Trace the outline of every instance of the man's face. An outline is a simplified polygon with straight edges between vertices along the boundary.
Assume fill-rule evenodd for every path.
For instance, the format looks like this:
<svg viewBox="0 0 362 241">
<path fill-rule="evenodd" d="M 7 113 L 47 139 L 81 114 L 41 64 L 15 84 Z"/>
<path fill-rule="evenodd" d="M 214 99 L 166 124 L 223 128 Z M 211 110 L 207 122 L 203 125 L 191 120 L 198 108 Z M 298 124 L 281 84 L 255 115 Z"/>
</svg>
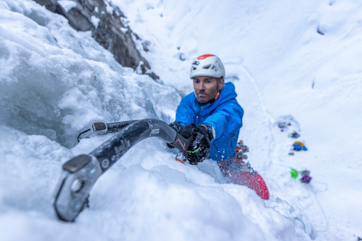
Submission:
<svg viewBox="0 0 362 241">
<path fill-rule="evenodd" d="M 219 82 L 217 78 L 206 76 L 199 76 L 193 78 L 193 83 L 196 96 L 197 99 L 199 103 L 203 104 L 208 102 L 211 100 L 215 99 L 217 92 L 221 90 L 223 88 L 224 84 L 224 79 L 221 79 Z"/>
</svg>

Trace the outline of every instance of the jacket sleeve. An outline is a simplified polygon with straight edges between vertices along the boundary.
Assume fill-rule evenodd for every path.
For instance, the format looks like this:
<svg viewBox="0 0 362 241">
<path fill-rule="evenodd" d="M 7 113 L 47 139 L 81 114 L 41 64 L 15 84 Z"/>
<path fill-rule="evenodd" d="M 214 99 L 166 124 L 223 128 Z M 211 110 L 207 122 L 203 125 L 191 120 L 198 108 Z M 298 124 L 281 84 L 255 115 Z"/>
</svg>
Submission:
<svg viewBox="0 0 362 241">
<path fill-rule="evenodd" d="M 242 126 L 242 120 L 244 112 L 241 106 L 235 101 L 231 102 L 226 105 L 222 106 L 216 110 L 215 110 L 213 114 L 208 117 L 203 123 L 212 125 L 215 129 L 215 136 L 214 140 L 218 139 L 220 137 L 229 135 L 232 132 L 241 128 Z"/>
<path fill-rule="evenodd" d="M 176 114 L 176 118 L 175 122 L 179 122 L 181 125 L 185 126 L 191 123 L 195 123 L 194 118 L 195 120 L 195 114 L 193 109 L 186 97 L 185 97 L 183 98 L 182 98 L 181 102 L 177 109 Z"/>
</svg>

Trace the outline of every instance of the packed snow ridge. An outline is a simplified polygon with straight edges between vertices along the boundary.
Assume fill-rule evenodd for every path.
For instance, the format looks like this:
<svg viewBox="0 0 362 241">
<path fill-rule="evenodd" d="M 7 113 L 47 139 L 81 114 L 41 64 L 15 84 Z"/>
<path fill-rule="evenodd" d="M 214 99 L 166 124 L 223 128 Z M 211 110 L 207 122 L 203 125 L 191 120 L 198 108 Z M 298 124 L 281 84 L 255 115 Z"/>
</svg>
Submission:
<svg viewBox="0 0 362 241">
<path fill-rule="evenodd" d="M 165 84 L 161 85 L 146 75 L 139 75 L 133 69 L 122 66 L 86 32 L 76 32 L 62 16 L 50 12 L 31 0 L 0 0 L 0 212 L 1 240 L 268 240 L 355 240 L 362 235 L 360 218 L 362 211 L 359 201 L 362 196 L 360 185 L 362 178 L 358 171 L 362 166 L 362 157 L 360 152 L 362 111 L 360 99 L 362 92 L 362 68 L 359 63 L 362 56 L 362 2 L 356 0 L 302 1 L 260 1 L 256 2 L 236 1 L 171 1 L 147 0 L 113 1 L 128 17 L 129 25 L 147 44 L 148 52 L 144 50 L 141 41 L 136 46 Z M 157 118 L 168 123 L 174 120 L 176 109 L 183 95 L 193 91 L 188 72 L 192 58 L 205 53 L 217 54 L 226 65 L 227 80 L 235 83 L 239 102 L 245 111 L 244 124 L 239 135 L 250 148 L 249 162 L 265 179 L 271 194 L 270 200 L 264 201 L 247 187 L 225 183 L 214 160 L 207 160 L 195 167 L 174 161 L 175 154 L 158 139 L 148 139 L 135 146 L 104 175 L 100 178 L 91 192 L 89 209 L 85 210 L 74 223 L 64 223 L 57 220 L 51 205 L 55 186 L 63 163 L 78 154 L 87 154 L 111 136 L 102 136 L 75 142 L 78 131 L 96 121 L 110 122 L 148 118 Z M 295 126 L 302 135 L 297 139 L 307 145 L 308 151 L 287 155 L 294 140 L 287 136 Z M 290 168 L 311 170 L 312 180 L 309 185 L 290 178 Z M 281 132 L 277 122 L 293 121 L 289 130 Z"/>
</svg>

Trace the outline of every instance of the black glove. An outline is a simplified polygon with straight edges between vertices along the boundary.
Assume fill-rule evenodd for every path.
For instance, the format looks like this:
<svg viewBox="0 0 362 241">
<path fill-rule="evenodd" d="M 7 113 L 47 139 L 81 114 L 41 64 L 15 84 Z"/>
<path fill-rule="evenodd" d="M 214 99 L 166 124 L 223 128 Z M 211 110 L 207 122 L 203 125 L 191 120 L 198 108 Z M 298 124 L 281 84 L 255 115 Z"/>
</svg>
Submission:
<svg viewBox="0 0 362 241">
<path fill-rule="evenodd" d="M 192 137 L 192 139 L 188 148 L 186 156 L 190 164 L 195 165 L 200 162 L 204 160 L 209 157 L 210 151 L 210 142 L 208 132 L 205 126 L 200 126 L 202 125 L 197 126 L 192 123 L 188 125 L 184 127 L 183 127 L 180 133 L 183 137 L 187 139 L 191 137 Z"/>
<path fill-rule="evenodd" d="M 180 132 L 184 127 L 178 122 L 173 122 L 168 125 L 173 128 L 176 132 L 180 133 Z"/>
<path fill-rule="evenodd" d="M 173 122 L 168 125 L 176 131 L 176 132 L 180 134 L 180 133 L 184 127 L 179 123 L 177 122 Z M 168 147 L 172 149 L 173 148 L 175 147 L 171 145 L 172 144 L 166 143 Z"/>
</svg>

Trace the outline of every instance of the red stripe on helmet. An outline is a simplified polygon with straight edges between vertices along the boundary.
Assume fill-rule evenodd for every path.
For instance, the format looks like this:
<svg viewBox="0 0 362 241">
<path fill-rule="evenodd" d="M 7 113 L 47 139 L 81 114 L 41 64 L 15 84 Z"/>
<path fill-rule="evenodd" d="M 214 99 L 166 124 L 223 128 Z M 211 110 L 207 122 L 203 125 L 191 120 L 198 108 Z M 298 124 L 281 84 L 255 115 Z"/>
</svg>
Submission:
<svg viewBox="0 0 362 241">
<path fill-rule="evenodd" d="M 206 54 L 202 55 L 197 58 L 198 60 L 202 60 L 207 58 L 210 57 L 214 56 L 216 55 L 209 54 Z"/>
</svg>

